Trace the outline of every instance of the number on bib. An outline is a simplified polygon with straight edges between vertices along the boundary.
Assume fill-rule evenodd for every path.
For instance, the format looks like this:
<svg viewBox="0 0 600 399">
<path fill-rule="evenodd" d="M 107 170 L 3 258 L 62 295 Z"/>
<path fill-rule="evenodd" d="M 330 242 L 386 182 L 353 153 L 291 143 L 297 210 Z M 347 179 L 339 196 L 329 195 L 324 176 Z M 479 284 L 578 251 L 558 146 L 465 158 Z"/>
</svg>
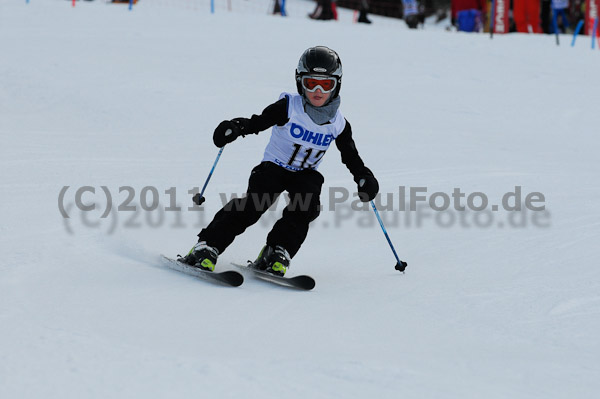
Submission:
<svg viewBox="0 0 600 399">
<path fill-rule="evenodd" d="M 310 159 L 313 152 L 313 148 L 306 148 L 305 151 L 304 157 L 299 168 L 304 169 L 312 169 L 321 159 L 325 155 L 325 150 L 319 150 L 315 155 L 312 160 Z M 292 166 L 296 160 L 296 158 L 301 151 L 303 147 L 299 144 L 294 144 L 294 151 L 291 156 L 287 164 L 290 166 Z"/>
</svg>

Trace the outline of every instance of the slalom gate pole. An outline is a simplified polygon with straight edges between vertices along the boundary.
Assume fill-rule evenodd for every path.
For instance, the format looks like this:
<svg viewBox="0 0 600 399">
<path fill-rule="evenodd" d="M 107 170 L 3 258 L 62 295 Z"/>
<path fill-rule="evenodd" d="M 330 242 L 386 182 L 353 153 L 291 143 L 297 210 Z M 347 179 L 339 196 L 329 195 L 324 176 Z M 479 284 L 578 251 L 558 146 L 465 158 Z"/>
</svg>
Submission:
<svg viewBox="0 0 600 399">
<path fill-rule="evenodd" d="M 496 0 L 492 0 L 490 22 L 490 39 L 493 39 L 493 35 L 495 27 L 495 8 Z"/>
<path fill-rule="evenodd" d="M 221 147 L 216 158 L 216 159 L 208 176 L 200 193 L 194 195 L 193 200 L 194 203 L 199 206 L 205 201 L 205 199 L 203 195 L 208 184 L 212 176 L 218 162 L 225 147 Z"/>
<path fill-rule="evenodd" d="M 406 262 L 400 260 L 394 247 L 390 239 L 386 229 L 375 205 L 374 201 L 370 201 L 372 207 L 384 234 L 391 249 L 398 263 L 395 265 L 395 269 L 403 273 L 404 273 L 405 269 L 407 266 Z"/>
<path fill-rule="evenodd" d="M 576 39 L 582 28 L 584 24 L 584 20 L 583 19 L 579 21 L 575 30 L 574 33 L 571 45 L 573 48 L 575 45 Z"/>
<path fill-rule="evenodd" d="M 597 17 L 594 21 L 594 23 L 592 33 L 592 40 L 591 45 L 592 51 L 595 47 L 595 42 L 597 33 L 598 25 L 598 19 Z"/>
</svg>

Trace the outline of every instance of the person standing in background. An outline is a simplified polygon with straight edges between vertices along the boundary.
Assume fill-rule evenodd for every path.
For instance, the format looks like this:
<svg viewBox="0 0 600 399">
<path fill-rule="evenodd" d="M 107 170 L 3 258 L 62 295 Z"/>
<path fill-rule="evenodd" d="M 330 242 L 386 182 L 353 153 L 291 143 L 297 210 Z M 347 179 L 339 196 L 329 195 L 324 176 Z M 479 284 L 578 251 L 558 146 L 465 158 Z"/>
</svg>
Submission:
<svg viewBox="0 0 600 399">
<path fill-rule="evenodd" d="M 373 22 L 372 21 L 368 19 L 368 17 L 369 5 L 367 0 L 361 0 L 361 7 L 359 11 L 359 15 L 357 21 L 357 22 L 370 24 Z"/>
<path fill-rule="evenodd" d="M 513 16 L 516 27 L 516 31 L 522 33 L 542 33 L 540 25 L 540 0 L 513 0 Z"/>
<path fill-rule="evenodd" d="M 310 15 L 309 13 L 309 18 L 317 20 L 326 20 L 337 19 L 334 13 L 334 9 L 332 4 L 332 0 L 317 0 L 317 5 L 314 11 Z"/>
<path fill-rule="evenodd" d="M 402 0 L 403 8 L 403 17 L 407 25 L 411 29 L 417 29 L 419 22 L 419 6 L 417 0 Z"/>
<path fill-rule="evenodd" d="M 551 23 L 552 15 L 551 6 L 552 0 L 541 0 L 541 28 L 543 33 L 550 34 L 551 32 Z"/>
<path fill-rule="evenodd" d="M 566 12 L 569 6 L 569 0 L 551 0 L 552 8 L 552 12 L 556 15 L 557 23 L 560 28 L 562 33 L 566 33 L 566 30 L 569 26 L 569 22 L 567 17 Z M 552 21 L 551 29 L 551 33 L 555 33 L 555 27 Z M 559 15 L 560 17 L 560 24 L 558 20 Z"/>
</svg>

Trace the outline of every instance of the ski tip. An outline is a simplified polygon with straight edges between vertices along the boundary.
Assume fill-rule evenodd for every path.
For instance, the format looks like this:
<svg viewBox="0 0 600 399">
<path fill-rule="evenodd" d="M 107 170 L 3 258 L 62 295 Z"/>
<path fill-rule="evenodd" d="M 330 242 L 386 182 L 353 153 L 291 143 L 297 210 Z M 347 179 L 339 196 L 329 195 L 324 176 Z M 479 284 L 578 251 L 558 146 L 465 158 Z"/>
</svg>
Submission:
<svg viewBox="0 0 600 399">
<path fill-rule="evenodd" d="M 311 279 L 306 281 L 305 289 L 307 290 L 311 290 L 315 287 L 316 283 L 314 279 L 310 278 Z"/>
<path fill-rule="evenodd" d="M 231 272 L 236 274 L 231 274 L 229 278 L 230 285 L 234 287 L 238 287 L 242 285 L 244 281 L 244 278 L 242 274 L 235 272 Z"/>
<path fill-rule="evenodd" d="M 296 288 L 309 291 L 313 289 L 316 285 L 315 281 L 312 277 L 305 275 L 299 275 L 301 276 L 290 277 L 289 279 L 292 284 Z"/>
</svg>

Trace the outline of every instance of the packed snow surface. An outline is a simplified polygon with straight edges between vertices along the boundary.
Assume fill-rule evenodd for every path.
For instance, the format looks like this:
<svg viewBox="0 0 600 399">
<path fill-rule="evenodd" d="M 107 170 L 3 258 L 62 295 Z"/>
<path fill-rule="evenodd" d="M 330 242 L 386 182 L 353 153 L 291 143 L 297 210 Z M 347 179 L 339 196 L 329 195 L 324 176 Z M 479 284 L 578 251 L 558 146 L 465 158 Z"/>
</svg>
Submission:
<svg viewBox="0 0 600 399">
<path fill-rule="evenodd" d="M 0 219 L 0 398 L 244 398 L 590 398 L 600 391 L 600 249 L 598 101 L 600 53 L 585 36 L 571 49 L 567 35 L 557 47 L 553 36 L 514 34 L 494 37 L 448 32 L 433 24 L 411 32 L 403 22 L 373 16 L 373 25 L 353 24 L 350 10 L 340 10 L 340 21 L 319 22 L 305 18 L 315 3 L 288 0 L 288 18 L 269 15 L 267 1 L 233 1 L 231 13 L 222 1 L 211 16 L 208 2 L 141 0 L 131 13 L 125 5 L 57 0 L 0 1 L 0 167 L 2 171 Z M 399 256 L 409 264 L 405 275 L 393 270 L 396 261 L 370 208 L 352 210 L 354 183 L 333 145 L 320 168 L 325 178 L 322 213 L 290 268 L 289 275 L 310 274 L 318 283 L 312 292 L 298 292 L 248 278 L 240 288 L 221 287 L 163 267 L 159 255 L 185 254 L 226 197 L 244 192 L 251 168 L 260 162 L 270 131 L 239 140 L 226 147 L 207 188 L 205 211 L 190 211 L 190 190 L 203 184 L 217 154 L 211 134 L 221 120 L 258 113 L 283 92 L 295 92 L 294 70 L 302 50 L 321 43 L 338 50 L 343 62 L 342 110 L 352 126 L 358 151 L 379 180 L 383 199 L 377 203 Z M 283 201 L 221 254 L 217 268 L 224 271 L 257 255 L 270 228 L 285 205 Z M 471 193 L 484 193 L 490 201 L 486 211 L 435 210 L 422 201 L 417 211 L 408 211 L 409 190 L 420 187 L 452 197 L 455 187 L 463 192 L 462 207 Z M 544 210 L 504 211 L 501 197 L 519 187 L 522 199 L 534 192 Z M 351 197 L 339 205 L 332 203 L 348 189 Z M 481 205 L 481 196 L 475 195 L 471 205 Z M 408 210 L 398 211 L 403 198 Z M 95 203 L 96 210 L 79 209 Z M 445 196 L 436 195 L 438 207 Z"/>
</svg>

